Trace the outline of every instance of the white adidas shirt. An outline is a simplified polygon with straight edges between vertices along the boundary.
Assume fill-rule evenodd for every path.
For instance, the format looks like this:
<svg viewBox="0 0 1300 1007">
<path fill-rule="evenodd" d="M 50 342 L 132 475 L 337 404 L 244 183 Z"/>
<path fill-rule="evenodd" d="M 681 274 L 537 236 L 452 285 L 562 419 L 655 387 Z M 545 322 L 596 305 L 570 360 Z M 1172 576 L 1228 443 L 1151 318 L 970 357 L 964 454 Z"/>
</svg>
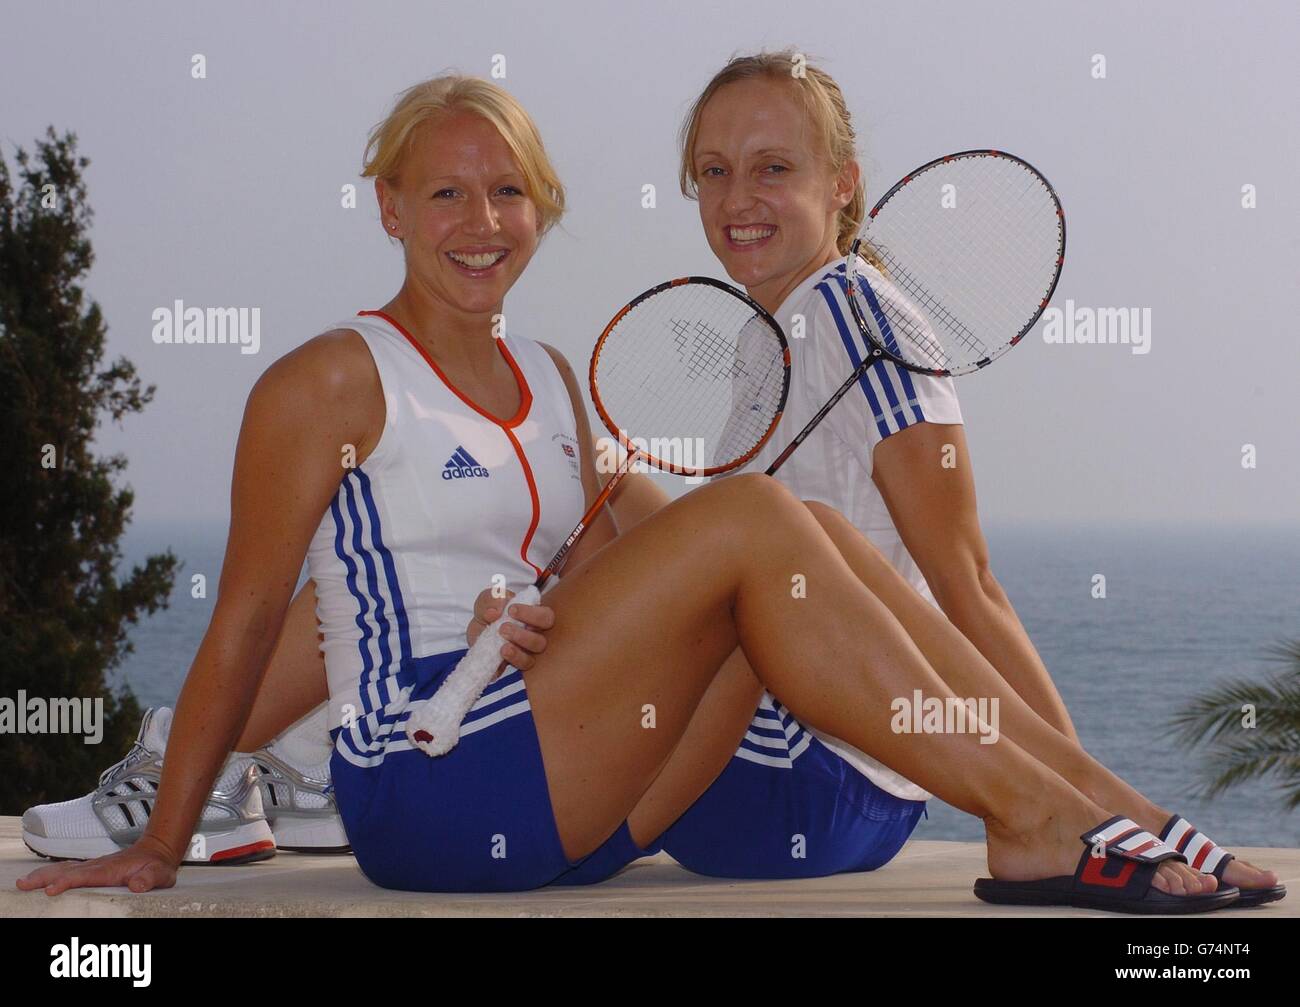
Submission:
<svg viewBox="0 0 1300 1007">
<path fill-rule="evenodd" d="M 329 327 L 358 331 L 372 354 L 383 388 L 387 416 L 380 440 L 362 464 L 346 473 L 310 544 L 306 561 L 316 586 L 329 692 L 329 728 L 348 723 L 351 755 L 376 751 L 408 699 L 402 669 L 410 660 L 464 649 L 474 600 L 500 574 L 514 593 L 535 581 L 584 512 L 576 423 L 569 392 L 552 358 L 541 344 L 511 334 L 495 341 L 514 373 L 523 398 L 514 418 L 492 417 L 461 395 L 392 319 L 375 312 L 365 312 Z"/>
<path fill-rule="evenodd" d="M 775 475 L 801 499 L 822 501 L 838 510 L 865 535 L 926 599 L 937 605 L 925 579 L 905 547 L 872 476 L 872 451 L 883 439 L 918 422 L 961 423 L 962 419 L 952 379 L 917 375 L 882 359 L 840 400 Z M 787 298 L 774 315 L 786 333 L 791 350 L 791 383 L 786 408 L 778 427 L 761 451 L 737 472 L 763 472 L 866 357 L 870 346 L 859 332 L 844 292 L 844 263 L 812 272 Z M 775 698 L 765 693 L 759 713 L 736 756 L 771 765 L 788 765 L 806 748 L 802 730 Z M 905 799 L 926 800 L 932 795 L 845 742 L 810 728 L 806 729 L 884 790 Z M 883 299 L 906 299 L 892 284 L 866 264 L 876 294 Z M 771 729 L 779 720 L 785 737 Z M 774 741 L 789 750 L 774 753 Z"/>
</svg>

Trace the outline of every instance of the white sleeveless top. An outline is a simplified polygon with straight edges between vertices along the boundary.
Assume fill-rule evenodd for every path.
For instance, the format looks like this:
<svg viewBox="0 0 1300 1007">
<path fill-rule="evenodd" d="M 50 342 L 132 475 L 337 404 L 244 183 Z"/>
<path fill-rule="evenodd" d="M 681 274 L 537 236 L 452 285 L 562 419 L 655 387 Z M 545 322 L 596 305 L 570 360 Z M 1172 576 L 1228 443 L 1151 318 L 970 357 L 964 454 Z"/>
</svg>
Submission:
<svg viewBox="0 0 1300 1007">
<path fill-rule="evenodd" d="M 328 327 L 358 331 L 370 350 L 382 384 L 387 414 L 380 440 L 363 464 L 346 471 L 308 549 L 308 569 L 316 587 L 329 693 L 329 727 L 347 726 L 351 745 L 361 751 L 381 749 L 395 719 L 405 710 L 410 689 L 397 676 L 413 660 L 463 649 L 475 598 L 500 575 L 514 593 L 533 582 L 583 515 L 585 499 L 580 472 L 576 422 L 571 397 L 555 363 L 539 342 L 513 335 L 493 340 L 514 373 L 523 398 L 515 417 L 493 417 L 461 395 L 412 336 L 387 315 L 368 311 Z"/>
</svg>

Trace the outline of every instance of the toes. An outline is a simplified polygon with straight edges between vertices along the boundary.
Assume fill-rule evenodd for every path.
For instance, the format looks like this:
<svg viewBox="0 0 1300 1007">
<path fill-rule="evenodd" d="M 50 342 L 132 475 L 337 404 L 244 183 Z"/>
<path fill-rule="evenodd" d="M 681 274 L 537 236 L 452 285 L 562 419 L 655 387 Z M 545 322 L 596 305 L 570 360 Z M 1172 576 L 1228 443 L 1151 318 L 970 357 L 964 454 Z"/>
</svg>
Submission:
<svg viewBox="0 0 1300 1007">
<path fill-rule="evenodd" d="M 1186 894 L 1183 877 L 1175 870 L 1169 869 L 1166 865 L 1162 865 L 1157 871 L 1152 883 L 1157 889 L 1171 895 L 1182 895 Z"/>
<path fill-rule="evenodd" d="M 1168 867 L 1177 875 L 1181 882 L 1185 893 L 1190 894 L 1199 894 L 1202 890 L 1202 875 L 1185 864 L 1178 862 L 1171 862 Z"/>
<path fill-rule="evenodd" d="M 1255 888 L 1272 887 L 1278 883 L 1277 877 L 1273 872 L 1262 869 L 1250 863 L 1235 858 L 1229 865 L 1224 875 L 1225 882 L 1248 888 Z"/>
<path fill-rule="evenodd" d="M 1251 876 L 1250 880 L 1254 880 L 1260 887 L 1270 887 L 1278 884 L 1278 877 L 1274 872 L 1257 867 L 1257 866 L 1247 862 L 1238 861 L 1243 867 L 1247 868 Z"/>
<path fill-rule="evenodd" d="M 1208 894 L 1216 890 L 1218 885 L 1217 879 L 1212 875 L 1201 873 L 1185 865 L 1179 865 L 1186 878 L 1188 891 L 1194 893 Z"/>
</svg>

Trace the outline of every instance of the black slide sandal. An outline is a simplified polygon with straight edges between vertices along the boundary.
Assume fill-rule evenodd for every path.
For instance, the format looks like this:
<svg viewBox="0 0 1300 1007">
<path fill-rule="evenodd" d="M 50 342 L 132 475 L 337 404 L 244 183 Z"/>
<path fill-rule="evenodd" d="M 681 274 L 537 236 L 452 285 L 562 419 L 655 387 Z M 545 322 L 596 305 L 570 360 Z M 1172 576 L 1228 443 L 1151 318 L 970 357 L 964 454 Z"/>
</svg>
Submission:
<svg viewBox="0 0 1300 1007">
<path fill-rule="evenodd" d="M 1224 886 L 1223 875 L 1228 865 L 1235 857 L 1193 826 L 1185 819 L 1175 814 L 1165 826 L 1158 838 L 1182 854 L 1193 869 L 1215 876 Z M 1251 889 L 1239 888 L 1240 896 L 1234 904 L 1236 908 L 1257 906 L 1283 899 L 1286 895 L 1286 886 L 1281 884 L 1272 887 Z"/>
<path fill-rule="evenodd" d="M 1160 862 L 1172 859 L 1187 861 L 1185 855 L 1125 818 L 1117 816 L 1080 836 L 1086 848 L 1073 875 L 1030 881 L 1006 881 L 981 878 L 975 882 L 974 893 L 981 900 L 998 905 L 1066 906 L 1136 914 L 1185 914 L 1211 911 L 1235 904 L 1240 896 L 1237 887 L 1223 886 L 1213 893 L 1193 895 L 1170 895 L 1151 886 Z M 1104 855 L 1096 856 L 1094 850 L 1104 850 Z"/>
</svg>

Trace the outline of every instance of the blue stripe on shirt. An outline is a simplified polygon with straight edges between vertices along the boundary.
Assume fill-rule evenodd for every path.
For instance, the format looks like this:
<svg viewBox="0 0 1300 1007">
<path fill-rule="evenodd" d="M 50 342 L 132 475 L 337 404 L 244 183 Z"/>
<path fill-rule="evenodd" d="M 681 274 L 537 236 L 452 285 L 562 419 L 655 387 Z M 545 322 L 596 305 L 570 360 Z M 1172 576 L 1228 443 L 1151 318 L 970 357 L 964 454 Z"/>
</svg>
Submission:
<svg viewBox="0 0 1300 1007">
<path fill-rule="evenodd" d="M 896 354 L 900 351 L 887 318 L 880 306 L 874 291 L 865 277 L 859 276 L 857 280 L 858 286 L 867 300 L 870 309 L 880 325 L 886 348 Z M 886 364 L 899 377 L 909 404 L 912 406 L 916 422 L 924 422 L 925 418 L 919 405 L 910 372 L 891 361 L 881 359 L 875 367 L 883 382 L 885 373 L 884 368 Z M 907 426 L 905 418 L 896 412 L 901 429 Z"/>
<path fill-rule="evenodd" d="M 841 339 L 854 369 L 858 368 L 862 362 L 856 342 L 852 336 L 850 326 L 846 321 L 837 298 L 833 294 L 828 283 L 824 280 L 815 287 L 822 295 L 836 324 Z M 871 386 L 867 374 L 863 373 L 858 379 L 858 383 L 865 395 L 874 418 L 881 438 L 887 438 L 892 432 L 874 390 Z M 856 331 L 856 323 L 852 328 Z M 892 389 L 889 393 L 892 399 Z"/>
</svg>

